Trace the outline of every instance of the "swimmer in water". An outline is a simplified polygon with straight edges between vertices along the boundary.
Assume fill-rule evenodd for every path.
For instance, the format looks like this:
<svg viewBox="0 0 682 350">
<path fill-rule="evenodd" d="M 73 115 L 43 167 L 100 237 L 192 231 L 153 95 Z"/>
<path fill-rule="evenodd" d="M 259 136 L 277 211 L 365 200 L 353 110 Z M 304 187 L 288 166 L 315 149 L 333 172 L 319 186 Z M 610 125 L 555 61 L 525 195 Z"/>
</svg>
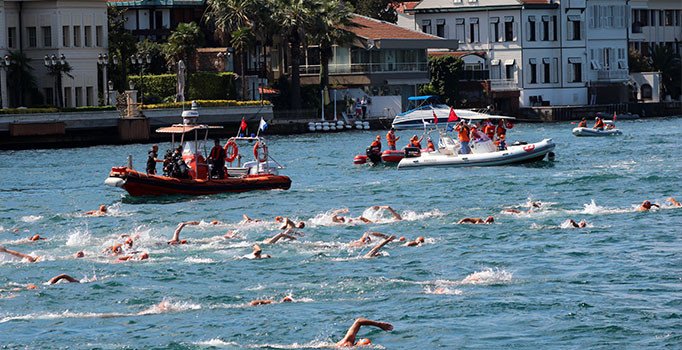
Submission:
<svg viewBox="0 0 682 350">
<path fill-rule="evenodd" d="M 79 251 L 73 255 L 75 256 L 73 257 L 77 258 L 81 258 L 85 257 L 85 253 L 83 251 Z"/>
<path fill-rule="evenodd" d="M 379 251 L 387 244 L 392 241 L 396 238 L 394 235 L 391 235 L 375 246 L 367 253 L 364 256 L 364 258 L 371 258 L 379 256 Z"/>
<path fill-rule="evenodd" d="M 389 237 L 390 236 L 379 232 L 377 232 L 368 231 L 364 233 L 360 239 L 351 242 L 348 244 L 352 247 L 360 247 L 372 242 L 372 240 L 371 236 L 383 238 L 385 239 Z"/>
<path fill-rule="evenodd" d="M 361 215 L 361 216 L 357 218 L 353 218 L 341 216 L 337 214 L 344 213 L 349 213 L 348 207 L 343 209 L 336 210 L 331 213 L 332 217 L 332 221 L 335 223 L 351 223 L 355 221 L 360 221 L 364 223 L 373 223 L 373 221 Z M 376 211 L 385 210 L 389 212 L 397 222 L 402 220 L 402 216 L 390 206 L 373 206 L 369 208 Z"/>
<path fill-rule="evenodd" d="M 282 225 L 279 229 L 285 230 L 287 229 L 298 228 L 300 229 L 305 227 L 305 222 L 301 221 L 297 223 L 293 222 L 291 219 L 282 217 L 283 216 L 278 216 L 275 218 L 275 222 L 282 223 Z"/>
<path fill-rule="evenodd" d="M 502 210 L 503 213 L 522 214 L 528 214 L 532 213 L 534 209 L 538 209 L 542 208 L 543 204 L 542 202 L 538 201 L 529 201 L 527 204 L 529 209 L 527 211 L 523 211 L 518 209 L 512 208 L 506 208 Z"/>
<path fill-rule="evenodd" d="M 404 243 L 403 246 L 408 247 L 412 247 L 419 246 L 423 243 L 425 242 L 425 238 L 422 236 L 418 236 L 415 240 Z M 405 241 L 405 237 L 401 237 L 400 241 Z"/>
<path fill-rule="evenodd" d="M 262 221 L 259 219 L 253 219 L 248 216 L 249 215 L 244 214 L 242 215 L 243 219 L 241 222 L 242 224 L 249 223 L 257 223 Z"/>
<path fill-rule="evenodd" d="M 36 234 L 34 235 L 27 240 L 32 241 L 46 240 L 47 239 L 42 237 L 38 234 Z"/>
<path fill-rule="evenodd" d="M 266 244 L 273 244 L 282 239 L 296 240 L 296 237 L 292 235 L 297 233 L 296 232 L 291 230 L 292 229 L 288 229 L 284 231 L 279 233 L 274 236 L 264 240 L 263 243 Z"/>
<path fill-rule="evenodd" d="M 492 216 L 488 216 L 485 220 L 480 218 L 464 218 L 459 221 L 458 220 L 458 224 L 490 224 L 494 223 L 494 219 Z"/>
<path fill-rule="evenodd" d="M 648 200 L 646 200 L 642 202 L 642 204 L 635 210 L 639 212 L 644 212 L 648 211 L 654 206 L 658 208 L 660 208 L 661 207 L 657 204 L 653 204 Z"/>
<path fill-rule="evenodd" d="M 199 225 L 199 221 L 186 221 L 188 222 L 183 222 L 179 223 L 170 241 L 168 241 L 168 244 L 173 245 L 184 244 L 188 244 L 187 240 L 180 240 L 180 234 L 184 227 L 188 225 Z"/>
<path fill-rule="evenodd" d="M 262 254 L 262 250 L 258 244 L 254 244 L 252 253 L 244 257 L 247 259 L 264 259 L 271 258 L 271 256 L 267 254 Z"/>
<path fill-rule="evenodd" d="M 275 300 L 267 299 L 257 299 L 249 302 L 249 305 L 252 306 L 266 305 L 276 303 L 276 301 Z M 293 302 L 293 298 L 290 296 L 285 296 L 284 298 L 280 300 L 280 303 L 284 303 Z"/>
<path fill-rule="evenodd" d="M 80 281 L 66 274 L 61 274 L 51 278 L 47 283 L 51 285 L 59 282 L 63 280 L 72 283 L 80 283 Z"/>
<path fill-rule="evenodd" d="M 119 243 L 117 243 L 113 245 L 106 248 L 101 252 L 103 253 L 107 253 L 107 252 L 113 255 L 119 255 L 123 253 L 123 245 Z"/>
<path fill-rule="evenodd" d="M 575 228 L 584 228 L 587 226 L 587 222 L 584 220 L 582 220 L 579 222 L 574 221 L 576 220 L 570 219 L 567 221 Z"/>
<path fill-rule="evenodd" d="M 358 318 L 348 330 L 346 334 L 343 339 L 335 344 L 339 347 L 350 347 L 357 346 L 370 345 L 371 341 L 366 338 L 361 339 L 356 342 L 356 337 L 358 333 L 362 326 L 370 326 L 377 327 L 385 331 L 389 331 L 393 330 L 393 326 L 389 323 L 375 321 L 364 318 Z"/>
<path fill-rule="evenodd" d="M 107 207 L 104 205 L 100 205 L 98 209 L 99 210 L 94 210 L 85 212 L 84 215 L 91 216 L 101 216 L 106 215 L 107 211 Z"/>
<path fill-rule="evenodd" d="M 682 203 L 678 202 L 675 198 L 671 197 L 670 197 L 666 199 L 666 201 L 671 203 L 671 206 L 676 207 L 682 207 Z"/>
<path fill-rule="evenodd" d="M 396 221 L 400 221 L 403 219 L 401 215 L 391 207 L 386 205 L 384 206 L 373 206 L 370 208 L 377 211 L 382 210 L 384 210 L 389 212 L 393 217 Z"/>
<path fill-rule="evenodd" d="M 223 236 L 223 238 L 227 239 L 231 239 L 236 238 L 238 234 L 238 230 L 228 230 Z"/>
<path fill-rule="evenodd" d="M 134 255 L 128 255 L 120 257 L 117 260 L 120 262 L 135 260 L 141 261 L 149 259 L 149 254 L 146 252 L 144 252 L 138 255 L 132 254 Z"/>
<path fill-rule="evenodd" d="M 22 253 L 12 250 L 6 248 L 2 246 L 0 246 L 0 252 L 9 254 L 22 259 L 25 259 L 30 262 L 37 262 L 39 259 L 39 257 L 34 257 L 27 254 Z"/>
</svg>

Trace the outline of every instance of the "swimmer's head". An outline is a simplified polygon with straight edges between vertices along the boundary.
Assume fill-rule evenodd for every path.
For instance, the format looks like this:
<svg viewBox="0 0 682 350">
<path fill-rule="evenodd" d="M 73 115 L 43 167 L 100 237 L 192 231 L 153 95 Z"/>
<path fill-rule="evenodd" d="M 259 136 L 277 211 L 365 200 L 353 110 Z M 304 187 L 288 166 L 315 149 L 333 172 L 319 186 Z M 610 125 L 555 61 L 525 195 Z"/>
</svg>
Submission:
<svg viewBox="0 0 682 350">
<path fill-rule="evenodd" d="M 83 258 L 85 255 L 83 251 L 77 251 L 79 252 L 75 253 L 74 257 L 77 258 Z"/>
<path fill-rule="evenodd" d="M 642 203 L 642 205 L 641 206 L 648 209 L 651 208 L 652 205 L 650 201 L 646 200 Z"/>
<path fill-rule="evenodd" d="M 276 216 L 275 219 L 276 222 L 281 222 L 285 219 L 281 216 Z"/>
<path fill-rule="evenodd" d="M 102 212 L 107 212 L 107 209 L 105 205 L 100 205 L 99 207 L 99 211 Z"/>
<path fill-rule="evenodd" d="M 219 221 L 217 220 L 212 220 L 211 223 L 213 225 L 218 225 L 219 223 Z"/>
<path fill-rule="evenodd" d="M 147 260 L 149 258 L 149 254 L 146 252 L 145 252 L 141 254 L 139 259 L 142 260 Z"/>
<path fill-rule="evenodd" d="M 34 284 L 31 283 L 27 285 L 26 288 L 30 290 L 38 289 L 36 288 L 38 287 Z"/>
<path fill-rule="evenodd" d="M 488 216 L 485 220 L 486 223 L 492 223 L 494 222 L 494 218 L 492 216 Z"/>
<path fill-rule="evenodd" d="M 112 253 L 116 253 L 115 254 L 123 252 L 122 251 L 122 245 L 120 244 L 113 244 L 115 245 L 111 246 Z"/>
<path fill-rule="evenodd" d="M 358 346 L 367 346 L 372 344 L 370 339 L 366 338 L 363 338 L 359 340 L 358 341 L 355 345 Z"/>
<path fill-rule="evenodd" d="M 418 140 L 418 136 L 416 134 L 412 136 L 411 140 Z"/>
<path fill-rule="evenodd" d="M 421 243 L 425 242 L 425 238 L 422 236 L 418 236 L 420 237 L 417 237 L 415 241 L 419 243 Z"/>
<path fill-rule="evenodd" d="M 400 238 L 399 236 L 399 241 L 402 242 L 403 242 L 407 239 L 403 236 L 401 236 Z"/>
<path fill-rule="evenodd" d="M 126 238 L 125 243 L 130 249 L 132 247 L 134 242 L 132 238 L 131 237 L 127 237 L 129 238 Z"/>
<path fill-rule="evenodd" d="M 381 140 L 381 136 L 380 135 L 376 135 L 376 140 Z"/>
<path fill-rule="evenodd" d="M 29 238 L 30 241 L 37 241 L 41 239 L 40 235 L 38 234 L 36 234 Z"/>
<path fill-rule="evenodd" d="M 291 296 L 286 296 L 280 301 L 284 303 L 285 302 L 293 302 L 293 300 Z"/>
<path fill-rule="evenodd" d="M 305 227 L 305 223 L 303 221 L 299 222 L 296 226 L 298 228 L 303 228 Z"/>
</svg>

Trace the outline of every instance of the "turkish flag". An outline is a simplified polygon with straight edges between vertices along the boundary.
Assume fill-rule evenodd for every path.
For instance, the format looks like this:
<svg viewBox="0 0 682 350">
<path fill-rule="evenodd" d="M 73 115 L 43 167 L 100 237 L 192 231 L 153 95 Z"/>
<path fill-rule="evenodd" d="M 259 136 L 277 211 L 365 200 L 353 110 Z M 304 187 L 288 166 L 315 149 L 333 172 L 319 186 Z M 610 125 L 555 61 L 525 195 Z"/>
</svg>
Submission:
<svg viewBox="0 0 682 350">
<path fill-rule="evenodd" d="M 246 121 L 245 123 L 244 116 L 241 121 L 240 127 L 240 131 L 244 132 L 246 130 L 247 126 Z"/>
<path fill-rule="evenodd" d="M 438 123 L 438 118 L 434 110 L 433 113 L 433 119 L 434 117 L 433 123 L 436 124 Z"/>
<path fill-rule="evenodd" d="M 449 115 L 447 122 L 453 122 L 458 120 L 459 119 L 455 112 L 453 108 L 451 107 Z"/>
</svg>

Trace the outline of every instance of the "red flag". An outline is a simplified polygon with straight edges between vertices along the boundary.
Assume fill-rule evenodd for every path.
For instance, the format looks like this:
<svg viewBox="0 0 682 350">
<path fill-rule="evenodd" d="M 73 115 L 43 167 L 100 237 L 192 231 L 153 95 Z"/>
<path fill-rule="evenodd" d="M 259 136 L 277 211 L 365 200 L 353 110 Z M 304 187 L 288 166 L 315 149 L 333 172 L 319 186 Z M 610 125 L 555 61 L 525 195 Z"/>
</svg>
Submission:
<svg viewBox="0 0 682 350">
<path fill-rule="evenodd" d="M 613 118 L 613 122 L 615 122 L 617 118 L 617 115 L 615 111 L 614 110 Z"/>
<path fill-rule="evenodd" d="M 447 122 L 453 122 L 458 120 L 459 119 L 455 112 L 453 108 L 451 107 L 449 115 Z"/>
<path fill-rule="evenodd" d="M 245 123 L 244 116 L 241 121 L 240 127 L 240 131 L 244 132 L 246 130 L 247 126 L 246 121 Z"/>
<path fill-rule="evenodd" d="M 436 124 L 438 123 L 438 118 L 434 110 L 433 113 L 433 119 L 434 117 L 433 123 Z"/>
</svg>

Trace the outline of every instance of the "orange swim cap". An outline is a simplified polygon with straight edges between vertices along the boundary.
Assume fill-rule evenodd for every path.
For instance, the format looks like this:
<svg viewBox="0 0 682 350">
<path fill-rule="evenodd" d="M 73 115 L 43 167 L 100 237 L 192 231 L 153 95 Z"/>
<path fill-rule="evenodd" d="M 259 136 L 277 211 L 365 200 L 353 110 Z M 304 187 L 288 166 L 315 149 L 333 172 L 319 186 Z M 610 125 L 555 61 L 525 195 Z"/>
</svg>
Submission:
<svg viewBox="0 0 682 350">
<path fill-rule="evenodd" d="M 372 344 L 370 339 L 366 338 L 362 338 L 354 345 L 359 346 L 365 346 L 370 345 Z"/>
<path fill-rule="evenodd" d="M 37 241 L 41 239 L 40 235 L 36 234 L 30 238 L 30 241 Z"/>
<path fill-rule="evenodd" d="M 29 284 L 25 287 L 30 290 L 37 289 L 37 286 L 36 285 L 31 283 L 32 284 Z"/>
</svg>

